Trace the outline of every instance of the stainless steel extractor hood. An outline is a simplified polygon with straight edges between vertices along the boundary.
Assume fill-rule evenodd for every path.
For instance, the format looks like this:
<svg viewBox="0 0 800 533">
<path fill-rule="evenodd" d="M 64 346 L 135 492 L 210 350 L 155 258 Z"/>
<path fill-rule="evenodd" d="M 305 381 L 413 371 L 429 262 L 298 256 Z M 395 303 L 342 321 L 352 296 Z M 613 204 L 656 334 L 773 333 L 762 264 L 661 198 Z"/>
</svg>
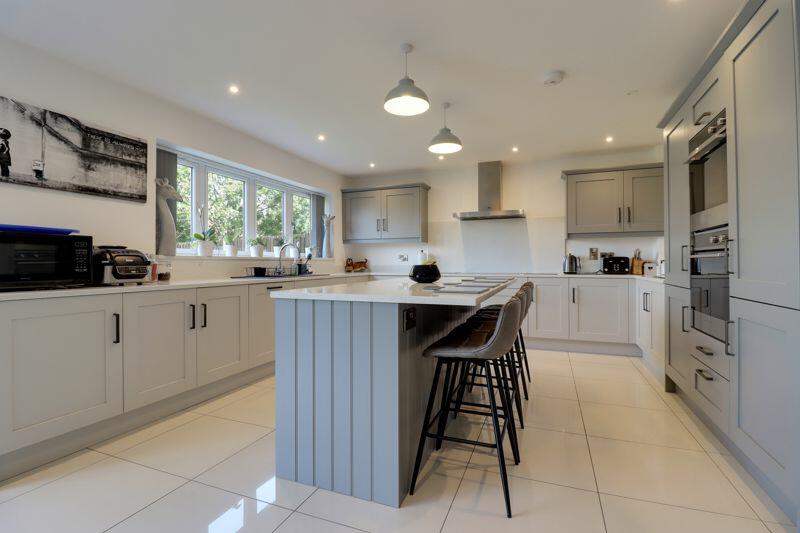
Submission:
<svg viewBox="0 0 800 533">
<path fill-rule="evenodd" d="M 490 162 L 479 162 L 478 167 L 478 211 L 473 211 L 453 213 L 453 217 L 461 221 L 525 218 L 524 210 L 501 210 L 502 184 L 502 161 L 492 161 Z"/>
</svg>

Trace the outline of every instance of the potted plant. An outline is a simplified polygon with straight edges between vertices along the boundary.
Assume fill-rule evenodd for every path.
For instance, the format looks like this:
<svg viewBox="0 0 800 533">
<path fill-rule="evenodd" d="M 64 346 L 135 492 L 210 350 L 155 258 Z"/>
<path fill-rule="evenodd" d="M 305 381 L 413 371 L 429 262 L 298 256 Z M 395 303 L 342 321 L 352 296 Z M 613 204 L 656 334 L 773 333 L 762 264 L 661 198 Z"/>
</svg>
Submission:
<svg viewBox="0 0 800 533">
<path fill-rule="evenodd" d="M 254 239 L 249 239 L 248 242 L 250 249 L 250 253 L 251 257 L 262 257 L 264 253 L 265 244 L 265 240 L 262 236 Z"/>
<path fill-rule="evenodd" d="M 279 256 L 281 247 L 285 244 L 285 239 L 282 237 L 278 237 L 273 240 L 273 254 L 276 258 L 277 257 Z"/>
<path fill-rule="evenodd" d="M 238 255 L 238 248 L 236 244 L 237 240 L 239 239 L 239 235 L 238 231 L 232 229 L 227 231 L 224 236 L 224 241 L 223 247 L 225 255 L 229 257 L 234 257 Z"/>
<path fill-rule="evenodd" d="M 216 240 L 216 233 L 213 227 L 208 229 L 194 234 L 193 236 L 197 244 L 196 252 L 198 256 L 205 257 L 209 257 L 213 255 L 213 251 L 217 243 Z"/>
</svg>

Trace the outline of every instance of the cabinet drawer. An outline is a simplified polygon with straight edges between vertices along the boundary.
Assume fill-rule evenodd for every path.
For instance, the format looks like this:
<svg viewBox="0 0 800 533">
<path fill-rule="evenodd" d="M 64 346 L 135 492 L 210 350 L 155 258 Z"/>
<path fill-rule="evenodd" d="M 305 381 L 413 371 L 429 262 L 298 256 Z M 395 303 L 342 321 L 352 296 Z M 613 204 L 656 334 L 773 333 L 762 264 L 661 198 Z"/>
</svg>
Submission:
<svg viewBox="0 0 800 533">
<path fill-rule="evenodd" d="M 722 85 L 716 73 L 713 72 L 700 87 L 700 92 L 694 101 L 692 108 L 692 121 L 695 126 L 702 126 L 706 124 L 717 115 L 725 108 L 725 103 Z"/>
<path fill-rule="evenodd" d="M 723 432 L 727 434 L 729 425 L 728 419 L 729 409 L 730 385 L 728 381 L 706 365 L 696 360 L 694 367 L 694 373 L 691 379 L 691 385 L 690 396 L 696 404 Z"/>
<path fill-rule="evenodd" d="M 695 329 L 691 329 L 690 338 L 690 352 L 694 358 L 712 369 L 726 379 L 730 379 L 730 373 L 731 357 L 726 354 L 724 343 L 701 332 Z"/>
</svg>

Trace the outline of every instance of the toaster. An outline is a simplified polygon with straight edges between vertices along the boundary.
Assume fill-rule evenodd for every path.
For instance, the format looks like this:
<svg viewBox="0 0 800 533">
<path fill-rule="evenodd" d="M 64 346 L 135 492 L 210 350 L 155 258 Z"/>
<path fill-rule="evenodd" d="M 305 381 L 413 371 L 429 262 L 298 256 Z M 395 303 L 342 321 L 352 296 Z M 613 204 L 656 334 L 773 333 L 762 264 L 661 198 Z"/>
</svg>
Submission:
<svg viewBox="0 0 800 533">
<path fill-rule="evenodd" d="M 144 253 L 121 246 L 99 246 L 94 248 L 92 262 L 92 277 L 95 285 L 120 285 L 132 283 L 141 284 L 150 280 L 150 273 L 151 263 Z"/>
<path fill-rule="evenodd" d="M 627 257 L 621 257 L 613 256 L 603 258 L 603 265 L 602 270 L 604 274 L 630 274 L 630 259 Z"/>
</svg>

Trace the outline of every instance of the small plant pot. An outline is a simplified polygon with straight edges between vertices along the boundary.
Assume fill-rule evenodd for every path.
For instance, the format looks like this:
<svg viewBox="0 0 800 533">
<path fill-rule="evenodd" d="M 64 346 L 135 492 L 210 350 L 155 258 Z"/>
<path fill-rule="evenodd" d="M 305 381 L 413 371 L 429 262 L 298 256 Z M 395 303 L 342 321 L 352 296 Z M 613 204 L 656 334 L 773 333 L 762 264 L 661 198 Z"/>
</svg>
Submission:
<svg viewBox="0 0 800 533">
<path fill-rule="evenodd" d="M 263 257 L 264 251 L 264 246 L 260 245 L 251 245 L 249 248 L 251 257 Z"/>
<path fill-rule="evenodd" d="M 281 246 L 273 246 L 273 255 L 276 257 L 278 257 L 280 253 Z"/>
<path fill-rule="evenodd" d="M 224 252 L 225 256 L 232 257 L 234 257 L 238 255 L 238 249 L 236 245 L 234 244 L 224 244 L 223 247 Z"/>
<path fill-rule="evenodd" d="M 213 255 L 215 244 L 211 241 L 198 241 L 196 251 L 197 255 L 203 257 L 209 257 Z"/>
</svg>

